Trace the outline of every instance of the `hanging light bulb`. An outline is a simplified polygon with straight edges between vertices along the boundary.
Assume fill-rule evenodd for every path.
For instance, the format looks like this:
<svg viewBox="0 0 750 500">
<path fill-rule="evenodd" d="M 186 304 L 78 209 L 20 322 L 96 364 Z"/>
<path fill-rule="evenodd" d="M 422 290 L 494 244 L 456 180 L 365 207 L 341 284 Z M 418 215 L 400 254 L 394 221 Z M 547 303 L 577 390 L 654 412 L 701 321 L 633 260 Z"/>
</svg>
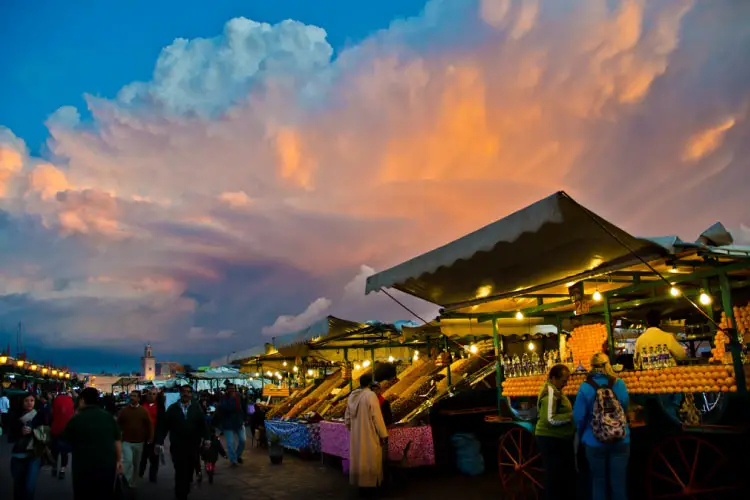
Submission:
<svg viewBox="0 0 750 500">
<path fill-rule="evenodd" d="M 522 320 L 524 317 L 523 313 L 521 311 L 517 311 L 515 315 L 515 318 L 518 320 Z"/>
<path fill-rule="evenodd" d="M 703 305 L 710 305 L 712 302 L 712 297 L 703 291 L 701 291 L 701 293 L 699 297 L 699 302 Z"/>
<path fill-rule="evenodd" d="M 672 286 L 670 290 L 670 294 L 674 297 L 678 297 L 681 293 L 678 287 Z"/>
<path fill-rule="evenodd" d="M 360 370 L 362 368 L 360 364 L 358 362 L 357 365 L 356 363 L 354 367 L 355 369 L 356 370 Z"/>
<path fill-rule="evenodd" d="M 675 274 L 679 273 L 679 271 L 676 265 L 677 264 L 673 264 L 671 268 L 669 269 L 669 273 Z"/>
<path fill-rule="evenodd" d="M 312 369 L 308 369 L 307 371 L 307 375 L 309 376 L 313 376 L 314 372 Z"/>
<path fill-rule="evenodd" d="M 413 359 L 416 360 L 418 360 L 419 356 L 419 352 L 416 350 L 415 350 L 413 355 Z"/>
<path fill-rule="evenodd" d="M 282 365 L 285 367 L 288 365 L 287 361 L 283 361 Z"/>
<path fill-rule="evenodd" d="M 300 369 L 296 366 L 293 367 L 293 372 L 297 373 L 299 370 Z"/>
<path fill-rule="evenodd" d="M 602 300 L 602 294 L 598 291 L 600 290 L 596 289 L 592 296 L 593 300 L 598 302 Z"/>
<path fill-rule="evenodd" d="M 370 366 L 370 364 L 371 364 L 369 360 L 366 360 L 363 362 L 363 366 L 366 368 Z"/>
<path fill-rule="evenodd" d="M 534 351 L 535 347 L 534 343 L 531 341 L 529 341 L 528 344 L 528 350 L 530 351 Z"/>
<path fill-rule="evenodd" d="M 260 373 L 258 372 L 256 372 L 255 375 L 256 377 L 260 377 Z"/>
<path fill-rule="evenodd" d="M 395 359 L 392 355 L 388 357 L 388 361 L 389 363 L 393 363 L 395 360 Z"/>
<path fill-rule="evenodd" d="M 471 344 L 469 348 L 469 350 L 472 354 L 476 354 L 478 352 L 478 348 L 475 344 Z"/>
<path fill-rule="evenodd" d="M 273 373 L 270 371 L 268 371 L 267 374 L 270 378 L 271 377 L 273 376 Z"/>
</svg>

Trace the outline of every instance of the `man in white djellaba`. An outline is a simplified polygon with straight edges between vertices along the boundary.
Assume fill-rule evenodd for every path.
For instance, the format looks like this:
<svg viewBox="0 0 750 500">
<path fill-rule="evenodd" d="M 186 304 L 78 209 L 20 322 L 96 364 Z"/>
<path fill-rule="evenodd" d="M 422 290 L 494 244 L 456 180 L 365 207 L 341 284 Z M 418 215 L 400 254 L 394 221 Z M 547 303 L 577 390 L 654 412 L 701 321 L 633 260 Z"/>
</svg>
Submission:
<svg viewBox="0 0 750 500">
<path fill-rule="evenodd" d="M 371 375 L 365 374 L 360 379 L 360 387 L 352 392 L 348 399 L 345 415 L 346 426 L 350 433 L 350 449 L 349 453 L 350 467 L 350 483 L 359 488 L 362 495 L 370 496 L 383 481 L 383 442 L 389 435 L 382 415 L 378 398 L 371 388 L 373 380 Z"/>
</svg>

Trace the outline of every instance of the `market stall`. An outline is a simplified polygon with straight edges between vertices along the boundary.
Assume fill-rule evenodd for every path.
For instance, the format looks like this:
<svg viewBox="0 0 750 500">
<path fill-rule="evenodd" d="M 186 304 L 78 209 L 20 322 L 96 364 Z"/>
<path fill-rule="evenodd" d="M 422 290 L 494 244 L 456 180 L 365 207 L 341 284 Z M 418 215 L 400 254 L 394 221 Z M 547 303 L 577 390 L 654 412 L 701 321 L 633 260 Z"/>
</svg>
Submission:
<svg viewBox="0 0 750 500">
<path fill-rule="evenodd" d="M 593 352 L 606 350 L 617 365 L 618 356 L 636 355 L 637 371 L 620 371 L 631 393 L 634 458 L 631 469 L 646 476 L 644 493 L 649 499 L 662 495 L 688 498 L 697 491 L 734 496 L 745 488 L 736 467 L 747 444 L 748 409 L 743 331 L 750 323 L 743 304 L 750 300 L 750 249 L 734 246 L 731 237 L 719 224 L 711 228 L 695 243 L 687 243 L 675 237 L 654 239 L 635 238 L 575 202 L 566 193 L 559 193 L 445 246 L 368 278 L 367 293 L 389 286 L 443 306 L 440 323 L 457 322 L 492 334 L 495 354 L 495 409 L 492 415 L 486 405 L 475 405 L 467 398 L 448 399 L 442 413 L 462 419 L 462 426 L 477 428 L 478 416 L 484 417 L 483 439 L 495 435 L 501 483 L 506 494 L 534 498 L 540 493 L 542 465 L 533 438 L 535 398 L 551 363 L 567 362 L 574 374 L 565 392 L 575 396 Z M 631 328 L 650 308 L 658 308 L 664 317 L 675 321 L 683 341 L 696 326 L 710 332 L 714 340 L 711 358 L 692 359 L 689 366 L 674 366 L 662 352 L 628 353 L 615 351 L 615 330 L 627 321 Z M 511 344 L 503 331 L 508 320 L 529 328 L 519 343 Z M 556 328 L 558 336 L 552 345 L 530 327 L 536 321 Z M 663 395 L 674 395 L 679 402 L 677 412 L 666 411 Z"/>
</svg>

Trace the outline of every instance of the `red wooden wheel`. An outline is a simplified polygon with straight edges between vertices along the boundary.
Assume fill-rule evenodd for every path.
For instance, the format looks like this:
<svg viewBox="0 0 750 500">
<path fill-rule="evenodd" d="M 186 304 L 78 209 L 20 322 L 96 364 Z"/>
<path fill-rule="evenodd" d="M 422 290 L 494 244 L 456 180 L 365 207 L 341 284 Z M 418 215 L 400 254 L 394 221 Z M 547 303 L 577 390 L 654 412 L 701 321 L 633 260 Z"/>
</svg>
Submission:
<svg viewBox="0 0 750 500">
<path fill-rule="evenodd" d="M 646 481 L 648 498 L 653 500 L 689 498 L 693 500 L 723 499 L 732 498 L 742 490 L 741 482 L 737 482 L 737 476 L 731 473 L 732 464 L 725 454 L 717 447 L 704 439 L 692 436 L 673 436 L 664 440 L 654 448 L 649 458 Z"/>
<path fill-rule="evenodd" d="M 533 434 L 521 427 L 513 427 L 502 436 L 499 443 L 498 455 L 499 473 L 504 494 L 504 498 L 525 499 L 537 499 L 542 497 L 544 471 L 540 453 L 537 448 Z"/>
</svg>

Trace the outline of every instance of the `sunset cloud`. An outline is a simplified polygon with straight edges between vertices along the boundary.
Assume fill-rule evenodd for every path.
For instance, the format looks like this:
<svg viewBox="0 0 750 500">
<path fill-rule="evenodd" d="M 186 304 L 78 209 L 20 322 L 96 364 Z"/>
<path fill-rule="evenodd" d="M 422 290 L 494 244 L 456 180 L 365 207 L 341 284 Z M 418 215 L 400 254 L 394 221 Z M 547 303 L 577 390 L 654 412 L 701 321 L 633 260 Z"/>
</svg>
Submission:
<svg viewBox="0 0 750 500">
<path fill-rule="evenodd" d="M 419 17 L 394 21 L 391 27 L 334 55 L 322 29 L 292 20 L 273 25 L 232 18 L 215 38 L 177 39 L 159 53 L 151 80 L 126 84 L 114 99 L 85 96 L 92 119 L 83 121 L 78 110 L 66 105 L 47 120 L 50 136 L 45 158 L 30 158 L 21 139 L 0 128 L 0 189 L 5 229 L 11 236 L 5 266 L 9 269 L 0 316 L 9 325 L 25 317 L 30 333 L 45 342 L 96 346 L 133 344 L 142 339 L 174 352 L 192 352 L 201 344 L 206 358 L 261 343 L 269 336 L 295 331 L 328 314 L 359 321 L 413 319 L 408 312 L 380 293 L 364 297 L 364 280 L 370 274 L 449 241 L 561 189 L 612 222 L 638 235 L 677 234 L 689 240 L 718 220 L 733 228 L 750 225 L 745 204 L 750 156 L 748 32 L 744 27 L 750 8 L 745 2 L 713 1 L 710 6 L 688 0 L 481 0 L 431 1 Z M 420 316 L 435 314 L 431 305 L 408 302 Z"/>
</svg>

